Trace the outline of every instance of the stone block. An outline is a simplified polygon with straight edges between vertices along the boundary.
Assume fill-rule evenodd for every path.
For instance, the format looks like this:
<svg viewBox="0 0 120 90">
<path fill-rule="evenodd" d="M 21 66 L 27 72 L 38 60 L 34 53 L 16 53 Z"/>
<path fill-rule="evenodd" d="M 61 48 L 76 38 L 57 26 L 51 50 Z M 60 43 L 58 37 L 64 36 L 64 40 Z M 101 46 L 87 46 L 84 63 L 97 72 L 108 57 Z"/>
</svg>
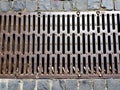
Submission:
<svg viewBox="0 0 120 90">
<path fill-rule="evenodd" d="M 14 1 L 13 5 L 13 9 L 16 11 L 21 11 L 25 9 L 26 5 L 25 1 L 24 0 L 20 0 L 18 1 Z"/>
<path fill-rule="evenodd" d="M 52 90 L 65 90 L 65 81 L 61 79 L 61 80 L 56 79 L 58 80 L 53 80 L 52 86 Z"/>
<path fill-rule="evenodd" d="M 12 79 L 14 80 L 10 79 L 12 80 L 8 80 L 8 88 L 7 86 L 8 90 L 20 90 L 20 80 L 16 80 Z"/>
<path fill-rule="evenodd" d="M 50 90 L 50 81 L 47 79 L 41 79 L 37 81 L 37 90 Z"/>
<path fill-rule="evenodd" d="M 27 80 L 23 80 L 23 90 L 34 90 L 35 86 L 36 82 L 35 84 L 35 80 L 31 80 L 29 79 Z"/>
<path fill-rule="evenodd" d="M 113 0 L 102 0 L 101 6 L 105 9 L 110 10 L 114 9 L 113 8 Z"/>
<path fill-rule="evenodd" d="M 79 85 L 79 90 L 92 90 L 92 83 L 90 79 L 80 79 L 80 85 L 79 83 L 80 87 Z"/>
<path fill-rule="evenodd" d="M 100 7 L 100 0 L 88 0 L 88 10 L 98 10 Z"/>
<path fill-rule="evenodd" d="M 38 10 L 37 9 L 37 1 L 26 1 L 26 10 L 30 12 Z"/>
<path fill-rule="evenodd" d="M 3 12 L 7 12 L 11 10 L 11 2 L 5 1 L 0 1 L 0 10 Z"/>
<path fill-rule="evenodd" d="M 77 79 L 70 79 L 66 80 L 66 90 L 78 90 L 78 83 Z"/>
</svg>

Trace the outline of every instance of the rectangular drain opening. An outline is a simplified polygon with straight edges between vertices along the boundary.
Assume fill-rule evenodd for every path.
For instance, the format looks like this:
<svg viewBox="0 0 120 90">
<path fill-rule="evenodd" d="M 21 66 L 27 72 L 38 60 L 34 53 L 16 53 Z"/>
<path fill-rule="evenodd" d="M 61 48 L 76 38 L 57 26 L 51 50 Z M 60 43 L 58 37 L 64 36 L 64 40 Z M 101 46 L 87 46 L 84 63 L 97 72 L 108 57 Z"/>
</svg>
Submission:
<svg viewBox="0 0 120 90">
<path fill-rule="evenodd" d="M 8 78 L 6 77 L 13 78 L 92 78 L 120 78 L 120 12 L 112 12 L 103 11 L 99 15 L 94 12 L 80 12 L 80 14 L 73 12 L 50 12 L 52 13 L 46 12 L 41 12 L 40 16 L 36 13 L 25 13 L 19 14 L 15 13 L 13 14 L 7 13 L 9 14 L 0 13 L 0 78 Z"/>
</svg>

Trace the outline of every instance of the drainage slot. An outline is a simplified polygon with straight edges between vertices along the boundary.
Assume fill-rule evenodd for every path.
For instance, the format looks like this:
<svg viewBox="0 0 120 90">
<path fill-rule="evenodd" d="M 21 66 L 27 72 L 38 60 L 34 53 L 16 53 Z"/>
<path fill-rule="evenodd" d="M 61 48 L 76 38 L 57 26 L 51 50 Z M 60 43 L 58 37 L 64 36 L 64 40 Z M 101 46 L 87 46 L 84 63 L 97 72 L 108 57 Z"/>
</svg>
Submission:
<svg viewBox="0 0 120 90">
<path fill-rule="evenodd" d="M 57 50 L 60 51 L 60 37 L 58 35 L 57 40 Z"/>
<path fill-rule="evenodd" d="M 60 15 L 58 15 L 57 18 L 57 32 L 59 35 L 60 31 Z"/>
<path fill-rule="evenodd" d="M 70 17 L 71 16 L 67 15 L 67 33 L 70 33 Z"/>
<path fill-rule="evenodd" d="M 55 30 L 55 22 L 56 24 L 55 19 L 55 15 L 53 15 L 52 18 L 52 29 Z"/>
<path fill-rule="evenodd" d="M 65 30 L 65 15 L 62 15 L 62 30 Z"/>
<path fill-rule="evenodd" d="M 1 30 L 2 22 L 2 16 L 0 14 L 0 32 L 1 34 Z"/>
<path fill-rule="evenodd" d="M 26 28 L 26 16 L 24 14 L 23 19 L 23 29 L 25 32 Z"/>
<path fill-rule="evenodd" d="M 83 73 L 86 74 L 86 59 L 87 58 L 83 57 Z"/>
<path fill-rule="evenodd" d="M 3 26 L 3 30 L 6 30 L 7 18 L 6 14 L 5 16 L 4 14 L 4 21 Z"/>
<path fill-rule="evenodd" d="M 48 22 L 47 20 L 48 25 L 47 29 L 48 35 L 50 32 L 50 15 L 48 15 Z"/>
<path fill-rule="evenodd" d="M 93 68 L 95 74 L 96 72 L 96 57 L 93 57 Z"/>
<path fill-rule="evenodd" d="M 47 73 L 49 73 L 49 68 L 50 60 L 50 56 L 51 55 L 47 54 Z"/>
<path fill-rule="evenodd" d="M 90 30 L 90 26 L 89 15 L 87 15 L 87 29 L 88 33 Z"/>
<path fill-rule="evenodd" d="M 73 62 L 73 74 L 74 74 L 76 70 L 75 63 L 76 65 L 75 61 L 75 57 L 72 58 Z"/>
<path fill-rule="evenodd" d="M 91 56 L 89 54 L 88 59 L 88 72 L 91 73 Z"/>
<path fill-rule="evenodd" d="M 116 46 L 116 35 L 117 34 L 113 33 L 113 43 L 114 53 L 117 53 Z"/>
<path fill-rule="evenodd" d="M 104 59 L 104 73 L 107 74 L 107 58 L 106 57 L 102 58 Z"/>
<path fill-rule="evenodd" d="M 85 54 L 85 34 L 83 32 L 82 36 L 83 48 L 83 54 Z"/>
<path fill-rule="evenodd" d="M 11 61 L 11 69 L 10 73 L 13 74 L 14 70 L 14 58 L 12 56 Z"/>
<path fill-rule="evenodd" d="M 32 57 L 32 74 L 34 74 L 34 57 Z"/>
<path fill-rule="evenodd" d="M 54 55 L 55 51 L 55 34 L 53 34 L 52 37 L 52 52 Z"/>
<path fill-rule="evenodd" d="M 31 16 L 29 14 L 28 19 L 28 32 L 30 32 L 30 31 L 31 27 L 30 29 L 31 25 Z"/>
<path fill-rule="evenodd" d="M 99 67 L 98 68 L 99 72 L 102 72 L 102 64 L 103 64 L 101 60 L 103 60 L 101 58 L 101 54 L 98 54 L 98 59 Z"/>
<path fill-rule="evenodd" d="M 92 14 L 92 30 L 95 30 L 95 16 L 96 15 Z"/>
<path fill-rule="evenodd" d="M 22 47 L 22 51 L 24 55 L 25 52 L 25 34 L 23 34 L 23 38 Z"/>
<path fill-rule="evenodd" d="M 117 15 L 117 22 L 118 32 L 120 32 L 120 15 L 118 13 Z"/>
<path fill-rule="evenodd" d="M 57 70 L 59 74 L 60 72 L 60 56 L 61 55 L 57 54 Z M 64 65 L 65 65 L 65 64 L 64 63 Z"/>
<path fill-rule="evenodd" d="M 108 36 L 108 49 L 111 50 L 111 38 L 112 37 Z"/>
<path fill-rule="evenodd" d="M 110 32 L 110 17 L 108 13 L 107 15 L 107 28 L 109 34 Z"/>
<path fill-rule="evenodd" d="M 38 55 L 37 53 L 37 72 L 39 72 L 39 65 L 40 61 L 39 63 L 40 57 L 39 53 Z"/>
<path fill-rule="evenodd" d="M 44 75 L 44 68 L 45 64 L 44 61 L 45 63 L 45 58 L 43 56 L 42 59 L 42 72 Z"/>
<path fill-rule="evenodd" d="M 10 14 L 9 16 L 8 27 L 8 31 L 10 34 L 11 30 L 11 18 L 12 18 Z"/>
<path fill-rule="evenodd" d="M 32 51 L 34 55 L 35 52 L 35 34 L 32 34 Z"/>
<path fill-rule="evenodd" d="M 86 16 L 82 15 L 82 30 L 85 30 L 85 17 Z"/>
<path fill-rule="evenodd" d="M 35 31 L 36 23 L 36 17 L 37 16 L 33 15 L 33 31 Z"/>
<path fill-rule="evenodd" d="M 103 13 L 102 16 L 102 29 L 105 30 L 105 18 Z"/>
<path fill-rule="evenodd" d="M 74 55 L 75 53 L 75 34 L 73 32 L 72 37 L 72 49 Z"/>
<path fill-rule="evenodd" d="M 1 70 L 0 74 L 3 74 L 4 66 L 4 57 L 1 57 L 1 67 L 0 65 L 1 69 L 0 72 Z"/>
<path fill-rule="evenodd" d="M 5 67 L 5 74 L 8 74 L 9 73 L 9 69 L 11 68 L 9 68 L 11 64 L 10 65 L 11 61 L 10 63 L 10 57 L 7 53 L 6 58 L 6 59 L 4 63 Z"/>
<path fill-rule="evenodd" d="M 78 68 L 80 73 L 81 67 L 81 65 L 80 67 L 81 63 L 81 58 L 79 53 L 78 56 Z"/>
<path fill-rule="evenodd" d="M 87 39 L 88 37 L 88 46 L 87 44 L 88 48 L 88 52 L 90 52 L 90 45 L 91 47 L 90 42 L 90 35 L 88 35 Z"/>
<path fill-rule="evenodd" d="M 67 40 L 67 50 L 70 51 L 70 37 L 68 35 Z"/>
<path fill-rule="evenodd" d="M 96 51 L 96 44 L 95 37 L 95 33 L 93 33 L 92 36 L 93 48 L 93 52 L 95 55 Z"/>
<path fill-rule="evenodd" d="M 79 52 L 80 50 L 80 36 L 78 36 L 77 39 L 77 48 Z"/>
<path fill-rule="evenodd" d="M 77 33 L 80 33 L 80 17 L 77 17 Z"/>
<path fill-rule="evenodd" d="M 18 21 L 18 32 L 20 35 L 21 31 L 21 18 L 19 16 Z"/>
<path fill-rule="evenodd" d="M 47 50 L 50 51 L 50 37 L 48 35 L 47 40 Z M 54 44 L 54 43 L 53 42 L 53 44 Z M 55 47 L 54 46 L 54 48 L 55 48 Z"/>
<path fill-rule="evenodd" d="M 101 45 L 100 36 L 98 36 L 98 48 L 99 52 L 101 49 Z"/>
<path fill-rule="evenodd" d="M 4 54 L 5 50 L 5 44 L 6 36 L 7 35 L 3 34 L 2 45 L 2 51 Z"/>
<path fill-rule="evenodd" d="M 65 54 L 65 34 L 62 34 L 62 53 Z"/>
<path fill-rule="evenodd" d="M 22 58 L 21 65 L 21 74 L 25 73 L 24 72 L 24 58 Z"/>
<path fill-rule="evenodd" d="M 117 57 L 114 57 L 114 61 L 115 73 L 118 73 L 118 66 Z"/>
<path fill-rule="evenodd" d="M 38 35 L 40 32 L 40 17 L 38 17 Z"/>
<path fill-rule="evenodd" d="M 45 34 L 42 34 L 42 54 L 46 53 L 45 52 Z"/>
<path fill-rule="evenodd" d="M 112 15 L 112 26 L 114 30 L 115 28 L 115 17 L 113 13 Z"/>
<path fill-rule="evenodd" d="M 62 57 L 62 68 L 65 69 L 65 57 Z M 64 72 L 64 73 L 66 73 Z M 64 70 L 63 70 L 64 71 Z"/>
<path fill-rule="evenodd" d="M 17 50 L 20 51 L 20 37 L 18 37 L 17 40 Z"/>
<path fill-rule="evenodd" d="M 37 51 L 40 51 L 40 37 L 37 37 Z"/>
<path fill-rule="evenodd" d="M 13 35 L 12 39 L 13 37 L 12 42 L 12 53 L 15 54 L 15 34 L 13 34 Z"/>
<path fill-rule="evenodd" d="M 97 32 L 100 33 L 100 26 L 99 28 L 100 24 L 100 18 L 101 17 L 97 16 Z"/>
<path fill-rule="evenodd" d="M 120 36 L 118 36 L 118 47 L 120 51 Z"/>
<path fill-rule="evenodd" d="M 75 30 L 75 15 L 72 15 L 72 30 Z"/>
<path fill-rule="evenodd" d="M 68 71 L 70 71 L 70 54 L 67 55 L 67 60 L 68 64 L 67 65 Z"/>
<path fill-rule="evenodd" d="M 103 34 L 103 52 L 105 55 L 106 51 L 106 37 L 104 32 Z"/>
<path fill-rule="evenodd" d="M 113 55 L 109 54 L 109 70 L 111 74 L 113 72 L 112 67 L 112 56 Z"/>
<path fill-rule="evenodd" d="M 13 27 L 13 30 L 16 30 L 16 15 L 14 15 Z"/>
<path fill-rule="evenodd" d="M 9 53 L 10 49 L 10 37 L 8 37 L 7 40 L 7 50 Z"/>
<path fill-rule="evenodd" d="M 45 15 L 43 15 L 43 24 L 42 22 L 43 26 L 43 29 L 44 31 L 46 26 L 45 25 L 46 22 L 45 21 Z"/>
<path fill-rule="evenodd" d="M 52 68 L 52 73 L 55 73 L 55 59 L 56 58 L 52 57 L 52 66 L 51 70 Z"/>
<path fill-rule="evenodd" d="M 29 54 L 30 48 L 30 36 L 28 34 L 28 47 L 27 45 L 28 48 L 27 49 Z"/>
</svg>

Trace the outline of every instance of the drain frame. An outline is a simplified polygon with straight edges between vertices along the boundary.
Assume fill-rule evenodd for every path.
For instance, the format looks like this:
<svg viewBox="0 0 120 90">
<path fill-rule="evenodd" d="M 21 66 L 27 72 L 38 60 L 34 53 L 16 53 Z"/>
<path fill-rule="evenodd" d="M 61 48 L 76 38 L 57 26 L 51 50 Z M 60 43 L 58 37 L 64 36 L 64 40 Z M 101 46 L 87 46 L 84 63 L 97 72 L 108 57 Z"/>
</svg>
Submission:
<svg viewBox="0 0 120 90">
<path fill-rule="evenodd" d="M 0 24 L 0 78 L 120 78 L 120 52 L 119 48 L 120 32 L 119 27 L 120 20 L 118 20 L 120 17 L 120 11 L 94 11 L 82 12 L 76 11 L 78 12 L 40 12 L 40 16 L 37 12 L 31 13 L 0 13 Z M 111 51 L 108 47 L 109 40 L 110 43 Z M 97 56 L 100 54 L 101 55 L 101 59 Z M 88 48 L 88 40 L 90 47 L 89 45 L 90 51 Z M 78 59 L 78 54 L 80 57 L 80 62 Z M 112 59 L 111 61 L 109 56 L 110 54 Z M 89 63 L 89 57 L 90 56 L 91 60 Z M 80 49 L 77 48 L 78 44 L 79 46 Z M 58 59 L 58 54 L 59 56 L 59 62 Z M 101 45 L 98 47 L 99 43 Z M 37 59 L 39 55 L 39 60 Z M 100 40 L 97 38 L 100 37 Z M 107 39 L 110 37 L 110 40 Z M 101 65 L 98 64 L 101 62 Z M 103 23 L 104 21 L 104 25 L 102 25 Z M 60 40 L 59 42 L 56 40 Z M 100 61 L 97 60 L 100 59 Z"/>
</svg>

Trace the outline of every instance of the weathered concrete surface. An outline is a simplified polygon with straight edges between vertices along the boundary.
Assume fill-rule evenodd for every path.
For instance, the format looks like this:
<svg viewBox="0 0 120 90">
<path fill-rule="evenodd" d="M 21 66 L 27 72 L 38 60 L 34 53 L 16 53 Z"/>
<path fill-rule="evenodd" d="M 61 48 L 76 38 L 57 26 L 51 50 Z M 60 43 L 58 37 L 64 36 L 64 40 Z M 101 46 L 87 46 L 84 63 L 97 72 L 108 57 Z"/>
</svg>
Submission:
<svg viewBox="0 0 120 90">
<path fill-rule="evenodd" d="M 110 10 L 114 9 L 114 5 L 112 4 L 114 4 L 113 1 L 114 0 L 102 0 L 101 6 L 105 9 Z"/>
<path fill-rule="evenodd" d="M 115 10 L 120 10 L 120 0 L 115 0 Z"/>
<path fill-rule="evenodd" d="M 30 1 L 28 0 L 26 3 L 26 10 L 29 11 L 33 11 L 37 10 L 37 2 L 35 1 Z"/>
<path fill-rule="evenodd" d="M 38 7 L 40 9 L 38 10 L 45 11 L 73 11 L 78 10 L 82 11 L 91 10 L 101 10 L 102 7 L 102 10 L 120 10 L 120 0 L 67 0 L 63 1 L 59 0 L 0 0 L 0 10 L 1 12 L 16 11 L 25 11 L 30 12 L 37 11 Z"/>
<path fill-rule="evenodd" d="M 5 12 L 12 10 L 11 9 L 11 2 L 5 1 L 0 1 L 0 11 Z"/>
<path fill-rule="evenodd" d="M 13 10 L 18 11 L 23 11 L 26 7 L 25 3 L 26 4 L 27 3 L 23 0 L 18 0 L 20 1 L 16 0 L 18 1 L 14 1 L 13 6 Z"/>
<path fill-rule="evenodd" d="M 120 90 L 120 79 L 0 79 L 0 90 Z"/>
<path fill-rule="evenodd" d="M 88 10 L 98 10 L 100 7 L 100 2 L 101 4 L 100 0 L 88 0 Z"/>
</svg>

